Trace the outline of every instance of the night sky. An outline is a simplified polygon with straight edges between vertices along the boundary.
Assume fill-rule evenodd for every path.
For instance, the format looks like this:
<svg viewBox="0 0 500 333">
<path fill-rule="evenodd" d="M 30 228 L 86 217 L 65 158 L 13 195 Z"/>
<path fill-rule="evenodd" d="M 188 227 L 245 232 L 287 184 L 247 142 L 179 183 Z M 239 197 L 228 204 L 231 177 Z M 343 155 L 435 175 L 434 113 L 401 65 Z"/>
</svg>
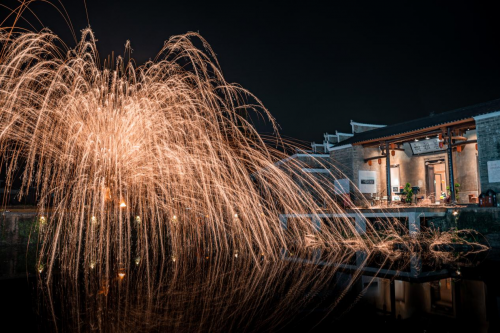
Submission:
<svg viewBox="0 0 500 333">
<path fill-rule="evenodd" d="M 500 26 L 497 8 L 486 7 L 476 2 L 415 1 L 412 5 L 402 1 L 335 1 L 325 6 L 326 1 L 198 1 L 133 1 L 87 0 L 90 24 L 96 34 L 102 60 L 113 51 L 122 55 L 125 41 L 129 39 L 134 50 L 133 56 L 139 64 L 154 57 L 164 43 L 172 35 L 196 30 L 210 43 L 217 55 L 227 80 L 239 83 L 260 98 L 279 123 L 283 137 L 321 142 L 323 132 L 350 131 L 349 120 L 381 124 L 390 124 L 500 98 Z M 44 25 L 62 36 L 69 45 L 75 45 L 61 15 L 46 3 L 35 3 L 30 7 L 38 13 Z M 88 26 L 83 0 L 63 0 L 76 32 Z M 16 0 L 1 1 L 12 6 Z"/>
</svg>

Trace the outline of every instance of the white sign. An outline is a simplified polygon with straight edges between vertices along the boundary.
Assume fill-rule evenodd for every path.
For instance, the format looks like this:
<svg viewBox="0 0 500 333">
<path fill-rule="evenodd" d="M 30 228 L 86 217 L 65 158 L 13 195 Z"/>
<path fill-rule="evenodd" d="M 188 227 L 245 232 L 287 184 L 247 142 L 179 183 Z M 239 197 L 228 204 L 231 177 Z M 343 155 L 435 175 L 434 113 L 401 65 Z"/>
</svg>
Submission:
<svg viewBox="0 0 500 333">
<path fill-rule="evenodd" d="M 500 160 L 495 160 L 497 161 L 489 161 L 487 162 L 488 170 L 488 179 L 489 183 L 495 183 L 500 182 Z"/>
<path fill-rule="evenodd" d="M 400 191 L 400 171 L 399 166 L 397 167 L 392 167 L 390 168 L 391 182 L 392 193 L 399 193 Z"/>
<path fill-rule="evenodd" d="M 344 194 L 348 194 L 350 191 L 350 184 L 349 179 L 336 179 L 334 182 L 334 186 L 335 194 L 340 195 Z"/>
<path fill-rule="evenodd" d="M 434 138 L 430 139 L 427 139 L 419 141 L 415 141 L 410 143 L 411 149 L 412 147 L 413 154 L 421 154 L 429 152 L 438 151 L 442 150 L 444 149 L 439 147 L 439 142 L 438 138 Z"/>
<path fill-rule="evenodd" d="M 371 171 L 359 170 L 359 189 L 361 193 L 377 193 L 377 184 L 376 173 L 375 171 Z"/>
</svg>

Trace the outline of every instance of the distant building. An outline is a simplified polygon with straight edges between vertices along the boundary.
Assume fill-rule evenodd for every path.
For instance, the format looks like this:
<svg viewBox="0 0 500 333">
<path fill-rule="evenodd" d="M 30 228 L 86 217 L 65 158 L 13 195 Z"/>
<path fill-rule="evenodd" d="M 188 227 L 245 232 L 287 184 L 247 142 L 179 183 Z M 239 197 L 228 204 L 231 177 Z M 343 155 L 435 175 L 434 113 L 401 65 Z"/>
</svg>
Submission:
<svg viewBox="0 0 500 333">
<path fill-rule="evenodd" d="M 319 207 L 325 207 L 324 192 L 329 193 L 333 197 L 333 189 L 334 179 L 330 171 L 332 166 L 328 149 L 324 154 L 322 148 L 315 151 L 311 151 L 299 150 L 293 155 L 277 162 L 275 165 L 289 174 L 294 181 L 303 189 L 312 194 Z M 308 175 L 308 177 L 303 177 L 304 173 Z"/>
</svg>

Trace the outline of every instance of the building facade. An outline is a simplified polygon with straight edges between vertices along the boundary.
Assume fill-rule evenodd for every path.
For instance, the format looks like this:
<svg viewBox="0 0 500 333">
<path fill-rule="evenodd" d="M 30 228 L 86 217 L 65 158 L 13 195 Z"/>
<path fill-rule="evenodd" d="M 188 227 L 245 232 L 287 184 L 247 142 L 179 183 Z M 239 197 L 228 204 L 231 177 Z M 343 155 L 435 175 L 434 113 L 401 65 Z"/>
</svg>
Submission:
<svg viewBox="0 0 500 333">
<path fill-rule="evenodd" d="M 335 178 L 348 180 L 354 185 L 350 192 L 359 191 L 367 198 L 390 202 L 401 200 L 404 186 L 409 183 L 414 191 L 417 200 L 431 205 L 445 202 L 470 203 L 477 203 L 480 194 L 489 190 L 500 192 L 500 99 L 490 102 L 433 115 L 403 123 L 386 126 L 360 123 L 351 121 L 352 133 L 325 134 L 323 145 L 313 144 L 313 149 L 320 147 L 323 153 L 329 152 L 331 161 L 331 173 Z"/>
</svg>

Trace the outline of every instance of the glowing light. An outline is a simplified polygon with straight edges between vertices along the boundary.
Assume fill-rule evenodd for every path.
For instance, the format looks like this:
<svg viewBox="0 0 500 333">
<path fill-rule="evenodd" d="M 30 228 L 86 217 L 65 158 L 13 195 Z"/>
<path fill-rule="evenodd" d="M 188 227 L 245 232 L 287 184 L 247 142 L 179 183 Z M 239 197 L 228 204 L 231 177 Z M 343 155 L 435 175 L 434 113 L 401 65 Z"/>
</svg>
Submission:
<svg viewBox="0 0 500 333">
<path fill-rule="evenodd" d="M 118 272 L 118 276 L 120 279 L 121 280 L 125 277 L 126 273 L 126 271 L 124 267 L 120 267 L 122 268 L 119 268 Z M 122 264 L 121 266 L 123 266 Z"/>
<path fill-rule="evenodd" d="M 127 206 L 125 202 L 122 201 L 120 204 L 120 207 L 123 208 Z"/>
<path fill-rule="evenodd" d="M 97 225 L 97 218 L 94 216 L 92 216 L 91 219 L 91 223 L 95 225 L 96 223 Z"/>
<path fill-rule="evenodd" d="M 96 264 L 94 261 L 92 261 L 89 266 L 91 269 L 94 269 Z"/>
<path fill-rule="evenodd" d="M 134 259 L 136 265 L 139 265 L 141 260 L 141 258 L 140 257 L 136 257 L 135 260 Z"/>
<path fill-rule="evenodd" d="M 453 211 L 452 215 L 455 216 L 457 216 L 459 214 L 458 211 L 454 210 L 456 211 Z"/>
<path fill-rule="evenodd" d="M 238 218 L 238 214 L 234 214 L 234 217 L 237 218 Z"/>
</svg>

